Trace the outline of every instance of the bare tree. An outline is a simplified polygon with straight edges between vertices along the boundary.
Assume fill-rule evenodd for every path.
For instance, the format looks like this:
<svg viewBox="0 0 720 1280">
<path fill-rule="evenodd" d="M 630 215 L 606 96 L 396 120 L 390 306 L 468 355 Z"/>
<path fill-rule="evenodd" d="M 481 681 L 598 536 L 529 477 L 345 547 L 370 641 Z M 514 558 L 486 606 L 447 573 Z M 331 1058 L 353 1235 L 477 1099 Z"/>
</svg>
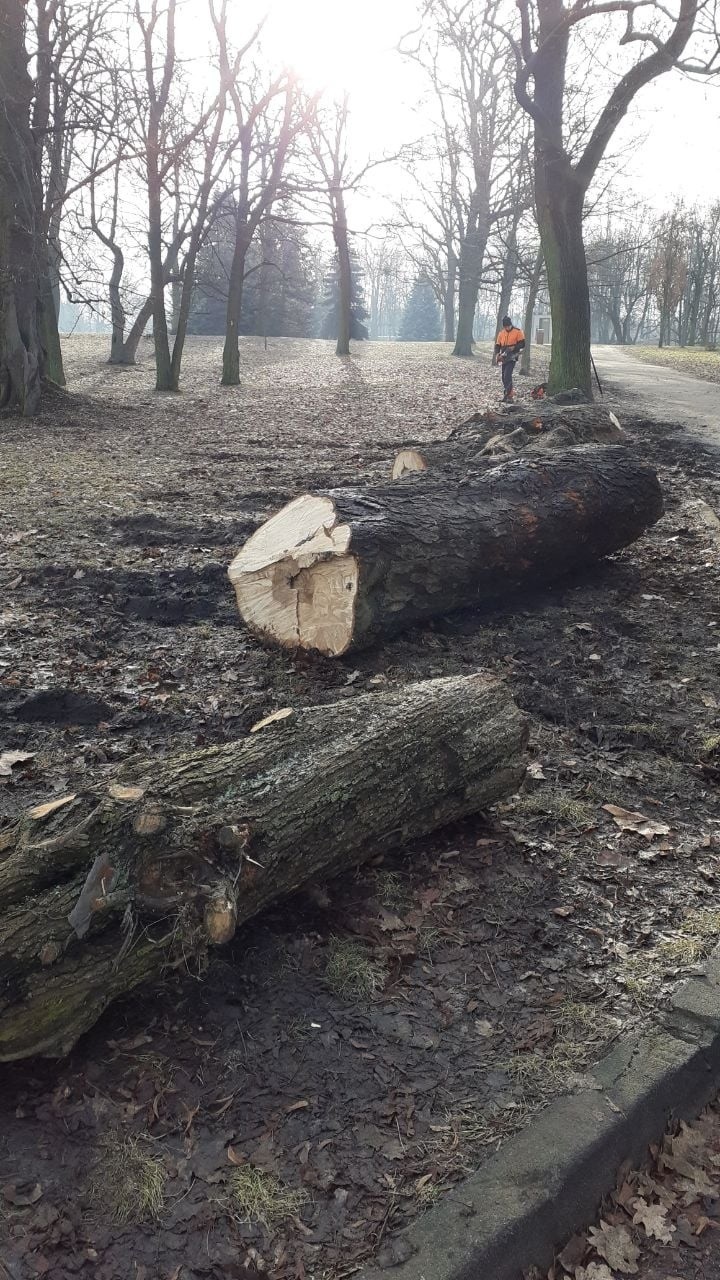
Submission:
<svg viewBox="0 0 720 1280">
<path fill-rule="evenodd" d="M 418 62 L 427 73 L 440 112 L 445 160 L 449 164 L 459 241 L 458 271 L 458 312 L 454 356 L 471 356 L 473 349 L 473 328 L 486 251 L 493 224 L 505 209 L 510 164 L 518 147 L 517 122 L 511 107 L 512 94 L 507 43 L 496 28 L 502 4 L 497 0 L 423 0 L 420 31 L 411 33 L 401 44 L 402 53 Z"/>
<path fill-rule="evenodd" d="M 25 43 L 25 9 L 23 0 L 0 0 L 0 84 L 3 99 L 0 114 L 0 408 L 14 408 L 29 416 L 37 411 L 44 379 L 64 382 L 43 215 L 40 152 L 31 127 L 33 84 L 27 69 L 28 55 Z"/>
<path fill-rule="evenodd" d="M 59 315 L 62 265 L 61 227 L 66 200 L 76 162 L 83 152 L 88 138 L 96 138 L 102 131 L 101 102 L 104 84 L 104 48 L 110 40 L 110 18 L 118 7 L 118 0 L 33 0 L 28 8 L 32 49 L 35 55 L 35 75 L 32 126 L 40 156 L 43 197 L 43 229 L 47 242 L 55 309 Z"/>
<path fill-rule="evenodd" d="M 238 68 L 245 63 L 260 34 L 262 22 L 240 49 L 231 55 L 225 13 L 219 15 L 210 1 L 219 46 L 221 73 L 228 86 L 235 120 L 237 150 L 233 160 L 233 179 L 231 189 L 235 224 L 234 247 L 228 284 L 226 331 L 223 354 L 222 385 L 238 385 L 240 379 L 239 332 L 247 255 L 256 232 L 281 194 L 285 169 L 292 147 L 305 125 L 307 105 L 302 99 L 295 79 L 287 72 L 268 74 L 251 62 L 242 76 L 230 71 L 232 62 Z"/>
<path fill-rule="evenodd" d="M 717 68 L 720 52 L 717 41 L 706 62 L 683 63 L 683 57 L 702 13 L 710 13 L 705 0 L 678 0 L 670 8 L 656 0 L 578 0 L 566 7 L 564 0 L 518 0 L 519 30 L 504 26 L 516 60 L 515 94 L 534 124 L 534 162 L 537 217 L 547 271 L 553 326 L 550 390 L 576 385 L 591 393 L 590 332 L 590 304 L 587 266 L 583 236 L 583 211 L 587 193 L 615 131 L 640 89 L 677 65 L 705 72 Z M 607 69 L 610 48 L 617 52 L 616 66 L 625 47 L 639 45 L 640 57 L 629 58 L 579 147 L 572 144 L 569 62 L 572 37 L 587 38 L 597 20 L 604 22 L 604 65 Z M 635 29 L 638 15 L 646 19 L 645 29 Z M 624 25 L 616 31 L 616 18 Z"/>
</svg>

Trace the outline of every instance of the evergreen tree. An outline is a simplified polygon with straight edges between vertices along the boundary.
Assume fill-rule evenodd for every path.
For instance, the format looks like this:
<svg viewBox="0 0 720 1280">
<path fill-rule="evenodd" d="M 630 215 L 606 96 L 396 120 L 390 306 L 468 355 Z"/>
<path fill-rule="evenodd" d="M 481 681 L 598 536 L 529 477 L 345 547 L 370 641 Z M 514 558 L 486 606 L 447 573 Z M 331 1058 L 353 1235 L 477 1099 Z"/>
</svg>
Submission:
<svg viewBox="0 0 720 1280">
<path fill-rule="evenodd" d="M 352 280 L 351 303 L 351 327 L 350 336 L 351 340 L 366 340 L 369 336 L 368 329 L 364 322 L 370 315 L 365 303 L 362 272 L 356 252 L 350 250 Z M 339 285 L 337 258 L 325 278 L 325 287 L 322 302 L 323 317 L 319 336 L 326 339 L 336 339 L 338 335 Z"/>
<path fill-rule="evenodd" d="M 419 277 L 414 283 L 402 318 L 399 335 L 399 341 L 439 341 L 442 335 L 440 311 L 432 288 L 427 278 Z"/>
<path fill-rule="evenodd" d="M 314 254 L 303 228 L 270 216 L 260 227 L 247 255 L 240 328 L 242 334 L 299 337 L 312 335 L 316 288 Z M 225 332 L 228 280 L 234 240 L 234 220 L 229 214 L 218 219 L 201 252 L 198 264 L 198 280 L 192 307 L 189 332 L 220 335 Z"/>
</svg>

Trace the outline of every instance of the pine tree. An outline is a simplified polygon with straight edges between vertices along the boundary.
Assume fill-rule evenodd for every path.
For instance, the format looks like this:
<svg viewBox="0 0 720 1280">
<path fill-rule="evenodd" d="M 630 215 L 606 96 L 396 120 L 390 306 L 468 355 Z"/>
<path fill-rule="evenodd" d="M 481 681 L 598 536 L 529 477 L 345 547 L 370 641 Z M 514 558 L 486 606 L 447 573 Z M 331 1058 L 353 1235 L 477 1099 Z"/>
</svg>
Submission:
<svg viewBox="0 0 720 1280">
<path fill-rule="evenodd" d="M 314 254 L 303 228 L 271 216 L 260 227 L 247 255 L 240 327 L 241 334 L 297 337 L 312 336 L 316 288 Z M 191 313 L 190 333 L 223 334 L 225 330 L 228 281 L 234 235 L 233 217 L 224 216 L 217 221 L 201 252 L 198 265 L 198 282 Z"/>
<path fill-rule="evenodd" d="M 365 303 L 362 271 L 356 252 L 350 250 L 352 281 L 351 304 L 351 340 L 364 340 L 369 338 L 368 329 L 364 322 L 370 315 Z M 325 287 L 322 302 L 323 317 L 319 336 L 326 339 L 336 339 L 338 335 L 339 285 L 337 259 L 325 277 Z"/>
<path fill-rule="evenodd" d="M 399 335 L 399 341 L 439 341 L 442 335 L 440 311 L 432 287 L 426 278 L 419 276 L 414 283 L 402 318 Z"/>
</svg>

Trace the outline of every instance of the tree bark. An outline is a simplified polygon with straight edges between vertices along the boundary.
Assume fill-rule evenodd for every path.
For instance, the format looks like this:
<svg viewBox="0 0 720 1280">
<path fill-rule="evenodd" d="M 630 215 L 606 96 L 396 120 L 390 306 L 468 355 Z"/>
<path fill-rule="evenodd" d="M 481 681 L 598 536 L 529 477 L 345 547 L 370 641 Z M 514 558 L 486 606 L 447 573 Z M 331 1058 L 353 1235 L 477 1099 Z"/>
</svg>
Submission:
<svg viewBox="0 0 720 1280">
<path fill-rule="evenodd" d="M 38 149 L 30 128 L 32 85 L 28 72 L 24 35 L 25 8 L 21 0 L 6 0 L 0 7 L 0 84 L 2 88 L 2 109 L 0 113 L 0 408 L 13 408 L 25 415 L 33 415 L 39 407 L 43 378 L 64 384 L 63 368 L 49 268 L 47 243 L 43 233 L 42 200 Z"/>
<path fill-rule="evenodd" d="M 524 318 L 524 330 L 526 341 L 521 357 L 519 373 L 524 376 L 529 376 L 530 372 L 532 343 L 532 330 L 534 314 L 543 268 L 543 257 L 542 248 L 539 246 L 528 288 L 528 295 Z"/>
<path fill-rule="evenodd" d="M 571 449 L 558 458 L 521 459 L 459 482 L 425 473 L 359 493 L 344 489 L 298 497 L 262 526 L 243 547 L 229 568 L 241 615 L 251 630 L 288 648 L 304 648 L 335 657 L 377 641 L 408 626 L 457 609 L 480 606 L 522 585 L 548 582 L 630 544 L 662 514 L 662 497 L 655 473 L 621 447 Z"/>
<path fill-rule="evenodd" d="M 226 333 L 223 354 L 221 384 L 225 386 L 234 386 L 240 384 L 239 337 L 246 258 L 252 238 L 252 230 L 248 227 L 245 216 L 239 209 L 236 221 L 235 242 L 228 286 L 228 294 L 226 318 Z"/>
<path fill-rule="evenodd" d="M 584 191 L 578 186 L 572 173 L 563 165 L 556 165 L 541 155 L 536 166 L 536 192 L 538 220 L 550 298 L 552 319 L 552 341 L 548 388 L 550 394 L 577 386 L 592 399 L 590 308 L 589 286 L 582 228 Z"/>
<path fill-rule="evenodd" d="M 447 252 L 447 270 L 443 304 L 444 328 L 444 341 L 455 343 L 455 298 L 458 266 L 456 254 L 450 245 Z"/>
<path fill-rule="evenodd" d="M 489 232 L 489 223 L 478 213 L 473 211 L 471 216 L 476 219 L 476 226 L 467 231 L 461 247 L 459 262 L 458 314 L 455 344 L 452 355 L 460 357 L 469 357 L 473 355 L 473 336 L 474 322 L 483 263 Z"/>
<path fill-rule="evenodd" d="M 504 315 L 509 312 L 511 299 L 517 272 L 518 263 L 517 252 L 517 233 L 519 213 L 513 221 L 505 248 L 495 333 L 500 332 Z"/>
<path fill-rule="evenodd" d="M 338 290 L 339 294 L 338 317 L 338 328 L 336 356 L 349 356 L 352 321 L 352 270 L 350 252 L 346 208 L 342 189 L 339 185 L 333 195 L 333 236 L 338 258 Z"/>
<path fill-rule="evenodd" d="M 65 1053 L 116 996 L 204 956 L 208 944 L 228 941 L 237 925 L 307 883 L 342 870 L 481 809 L 519 788 L 524 772 L 525 723 L 502 682 L 477 674 L 401 686 L 395 690 L 345 699 L 334 705 L 298 710 L 265 725 L 242 741 L 156 764 L 133 765 L 132 777 L 30 811 L 15 826 L 0 832 L 0 1060 Z"/>
</svg>

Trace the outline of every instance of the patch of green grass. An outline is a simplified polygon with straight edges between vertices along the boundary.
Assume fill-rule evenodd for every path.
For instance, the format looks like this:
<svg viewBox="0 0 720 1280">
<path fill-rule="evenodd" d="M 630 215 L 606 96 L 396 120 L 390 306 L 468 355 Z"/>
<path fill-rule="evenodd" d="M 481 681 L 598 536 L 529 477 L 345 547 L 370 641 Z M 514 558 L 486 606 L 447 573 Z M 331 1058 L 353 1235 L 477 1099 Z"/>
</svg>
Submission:
<svg viewBox="0 0 720 1280">
<path fill-rule="evenodd" d="M 229 1203 L 234 1216 L 248 1223 L 259 1223 L 268 1228 L 288 1217 L 295 1216 L 308 1200 L 308 1193 L 303 1189 L 293 1189 L 284 1184 L 274 1175 L 247 1165 L 233 1170 L 229 1182 Z"/>
<path fill-rule="evenodd" d="M 720 733 L 706 737 L 703 741 L 702 746 L 702 752 L 704 756 L 708 756 L 712 755 L 720 750 Z"/>
<path fill-rule="evenodd" d="M 347 999 L 369 999 L 383 986 L 386 974 L 385 968 L 379 961 L 372 959 L 366 947 L 354 941 L 338 938 L 332 938 L 329 945 L 325 976 L 326 983 L 335 994 Z"/>
<path fill-rule="evenodd" d="M 558 822 L 562 822 L 577 828 L 593 825 L 595 818 L 594 810 L 586 803 L 561 791 L 544 789 L 544 790 L 522 793 L 514 802 L 513 806 L 516 812 L 548 817 Z"/>
<path fill-rule="evenodd" d="M 135 1137 L 121 1138 L 111 1134 L 103 1142 L 102 1155 L 94 1171 L 90 1195 L 95 1206 L 119 1224 L 127 1224 L 159 1219 L 163 1208 L 167 1172 L 161 1158 L 149 1151 L 141 1138 Z"/>
<path fill-rule="evenodd" d="M 659 747 L 666 747 L 670 738 L 668 731 L 661 725 L 654 722 L 630 722 L 632 723 L 618 725 L 618 730 L 628 737 L 644 740 Z"/>
</svg>

